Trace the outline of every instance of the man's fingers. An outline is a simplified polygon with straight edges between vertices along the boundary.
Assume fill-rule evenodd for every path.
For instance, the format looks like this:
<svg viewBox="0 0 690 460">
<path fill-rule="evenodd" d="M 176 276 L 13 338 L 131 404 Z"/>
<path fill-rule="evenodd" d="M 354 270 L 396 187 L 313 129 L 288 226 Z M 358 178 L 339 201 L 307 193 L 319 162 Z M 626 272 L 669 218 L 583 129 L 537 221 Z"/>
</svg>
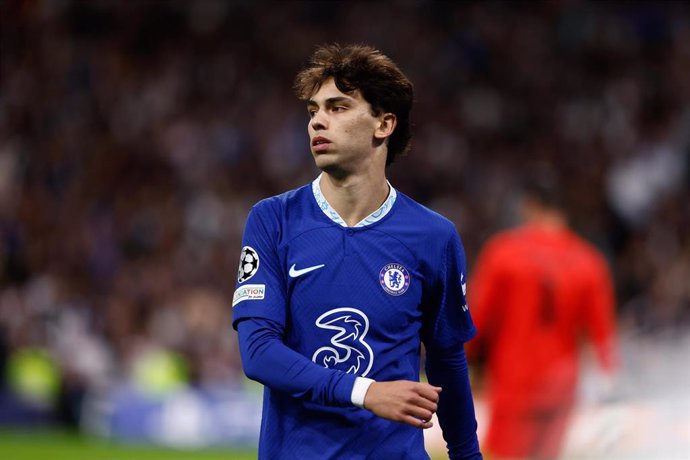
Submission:
<svg viewBox="0 0 690 460">
<path fill-rule="evenodd" d="M 417 397 L 412 400 L 411 399 L 411 403 L 418 407 L 423 408 L 432 412 L 436 412 L 438 407 L 437 403 L 422 397 Z"/>
<path fill-rule="evenodd" d="M 438 408 L 439 395 L 441 388 L 424 383 L 408 381 L 395 381 L 393 382 L 376 382 L 371 384 L 365 398 L 365 407 L 375 414 L 386 419 L 404 423 L 417 428 L 426 429 L 432 426 L 431 419 Z"/>
<path fill-rule="evenodd" d="M 433 422 L 420 420 L 420 424 L 419 428 L 423 429 L 427 429 L 433 427 Z"/>
<path fill-rule="evenodd" d="M 417 407 L 411 407 L 408 412 L 408 414 L 422 420 L 430 420 L 433 415 L 432 411 Z"/>
<path fill-rule="evenodd" d="M 426 384 L 420 384 L 416 390 L 417 394 L 430 401 L 437 403 L 439 399 L 439 394 L 443 388 L 439 387 L 436 387 Z"/>
<path fill-rule="evenodd" d="M 416 428 L 425 429 L 433 427 L 433 422 L 430 420 L 424 420 L 411 416 L 404 416 L 401 422 Z"/>
</svg>

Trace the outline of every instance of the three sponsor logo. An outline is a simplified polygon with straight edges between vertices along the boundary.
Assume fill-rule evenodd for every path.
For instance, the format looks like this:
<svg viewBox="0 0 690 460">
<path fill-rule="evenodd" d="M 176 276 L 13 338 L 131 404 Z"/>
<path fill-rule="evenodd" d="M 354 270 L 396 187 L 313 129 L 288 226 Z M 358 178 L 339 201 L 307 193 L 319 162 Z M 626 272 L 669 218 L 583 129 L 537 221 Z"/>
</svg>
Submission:
<svg viewBox="0 0 690 460">
<path fill-rule="evenodd" d="M 374 352 L 365 339 L 369 328 L 369 319 L 365 313 L 355 308 L 345 307 L 330 310 L 319 316 L 315 323 L 316 327 L 330 331 L 332 335 L 328 345 L 321 347 L 315 351 L 312 357 L 313 362 L 327 368 L 339 369 L 347 373 L 352 373 L 366 377 L 372 368 L 374 360 Z"/>
</svg>

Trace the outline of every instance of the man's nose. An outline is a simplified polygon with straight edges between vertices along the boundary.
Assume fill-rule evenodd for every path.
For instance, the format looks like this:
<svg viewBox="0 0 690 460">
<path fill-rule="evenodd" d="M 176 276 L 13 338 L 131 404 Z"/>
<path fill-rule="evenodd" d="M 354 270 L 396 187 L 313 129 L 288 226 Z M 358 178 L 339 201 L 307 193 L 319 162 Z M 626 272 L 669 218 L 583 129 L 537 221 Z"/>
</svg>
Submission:
<svg viewBox="0 0 690 460">
<path fill-rule="evenodd" d="M 312 129 L 317 130 L 322 129 L 326 129 L 328 125 L 328 121 L 326 116 L 324 115 L 322 111 L 316 111 L 313 115 L 310 121 L 310 126 L 311 124 Z"/>
</svg>

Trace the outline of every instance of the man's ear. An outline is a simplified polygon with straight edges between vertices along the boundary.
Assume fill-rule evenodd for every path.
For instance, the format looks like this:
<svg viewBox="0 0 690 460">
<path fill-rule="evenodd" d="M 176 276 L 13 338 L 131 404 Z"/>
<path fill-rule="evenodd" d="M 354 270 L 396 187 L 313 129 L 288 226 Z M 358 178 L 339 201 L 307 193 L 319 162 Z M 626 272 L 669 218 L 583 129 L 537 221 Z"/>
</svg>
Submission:
<svg viewBox="0 0 690 460">
<path fill-rule="evenodd" d="M 392 134 L 397 124 L 397 118 L 395 114 L 391 113 L 383 113 L 379 118 L 379 124 L 374 134 L 375 138 L 382 140 L 386 139 Z"/>
</svg>

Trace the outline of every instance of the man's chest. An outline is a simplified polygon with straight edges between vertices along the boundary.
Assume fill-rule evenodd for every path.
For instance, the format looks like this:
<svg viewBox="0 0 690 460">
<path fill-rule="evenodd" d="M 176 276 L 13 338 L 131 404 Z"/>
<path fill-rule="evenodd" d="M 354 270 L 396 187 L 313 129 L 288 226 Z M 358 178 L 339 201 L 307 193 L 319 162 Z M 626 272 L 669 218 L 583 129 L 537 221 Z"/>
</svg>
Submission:
<svg viewBox="0 0 690 460">
<path fill-rule="evenodd" d="M 386 233 L 352 229 L 329 229 L 307 232 L 294 239 L 283 248 L 281 259 L 287 274 L 286 283 L 287 296 L 291 309 L 311 307 L 317 305 L 350 306 L 362 306 L 375 315 L 380 311 L 384 315 L 397 311 L 417 308 L 421 301 L 425 276 L 418 262 L 418 258 L 405 243 Z"/>
<path fill-rule="evenodd" d="M 376 344 L 406 340 L 418 334 L 422 316 L 422 300 L 425 277 L 415 254 L 395 237 L 382 232 L 341 229 L 329 229 L 325 231 L 310 231 L 296 238 L 283 248 L 281 259 L 287 274 L 286 285 L 288 321 L 292 339 L 305 347 L 312 343 L 321 344 L 348 338 L 358 340 L 365 336 L 365 341 Z"/>
</svg>

